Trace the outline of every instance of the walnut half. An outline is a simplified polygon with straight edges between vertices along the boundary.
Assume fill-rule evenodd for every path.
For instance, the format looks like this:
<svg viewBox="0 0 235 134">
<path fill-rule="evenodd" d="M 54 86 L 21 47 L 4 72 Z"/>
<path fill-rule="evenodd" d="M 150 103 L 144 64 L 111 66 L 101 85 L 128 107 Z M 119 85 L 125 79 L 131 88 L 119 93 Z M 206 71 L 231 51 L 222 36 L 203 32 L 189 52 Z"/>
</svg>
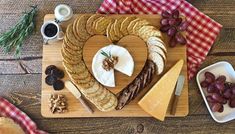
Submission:
<svg viewBox="0 0 235 134">
<path fill-rule="evenodd" d="M 67 101 L 64 95 L 60 94 L 51 94 L 51 96 L 49 100 L 49 104 L 50 110 L 52 113 L 63 113 L 67 111 Z"/>
<path fill-rule="evenodd" d="M 109 71 L 114 68 L 114 65 L 116 65 L 118 61 L 118 57 L 116 56 L 111 56 L 113 57 L 105 58 L 103 61 L 103 66 L 102 67 L 107 71 Z"/>
</svg>

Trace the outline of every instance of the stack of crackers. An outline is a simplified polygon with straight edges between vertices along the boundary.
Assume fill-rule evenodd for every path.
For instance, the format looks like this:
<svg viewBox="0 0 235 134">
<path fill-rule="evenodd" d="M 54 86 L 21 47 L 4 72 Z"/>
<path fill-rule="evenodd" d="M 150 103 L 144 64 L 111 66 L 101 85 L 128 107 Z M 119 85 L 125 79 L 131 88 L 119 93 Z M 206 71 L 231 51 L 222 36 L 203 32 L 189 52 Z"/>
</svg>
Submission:
<svg viewBox="0 0 235 134">
<path fill-rule="evenodd" d="M 64 38 L 61 52 L 63 59 L 63 65 L 71 80 L 80 90 L 87 99 L 91 102 L 101 111 L 109 111 L 114 110 L 118 103 L 117 97 L 111 92 L 106 88 L 98 82 L 95 79 L 92 75 L 88 70 L 84 62 L 82 53 L 84 44 L 91 36 L 98 35 L 102 35 L 106 36 L 110 41 L 114 43 L 119 41 L 123 37 L 129 35 L 135 35 L 139 37 L 145 41 L 148 47 L 149 56 L 149 60 L 151 60 L 156 64 L 157 74 L 162 74 L 166 61 L 166 48 L 161 38 L 162 38 L 161 32 L 151 25 L 147 20 L 133 16 L 127 17 L 122 16 L 115 19 L 109 16 L 102 15 L 98 14 L 93 15 L 79 15 L 73 23 L 68 25 L 65 37 Z"/>
</svg>

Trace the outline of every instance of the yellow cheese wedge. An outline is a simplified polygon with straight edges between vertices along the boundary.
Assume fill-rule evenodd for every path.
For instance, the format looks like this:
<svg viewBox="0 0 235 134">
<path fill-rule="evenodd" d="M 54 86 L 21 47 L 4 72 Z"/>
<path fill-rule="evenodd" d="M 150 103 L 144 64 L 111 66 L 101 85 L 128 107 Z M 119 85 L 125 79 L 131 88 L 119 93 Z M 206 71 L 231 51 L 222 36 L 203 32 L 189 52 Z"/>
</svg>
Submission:
<svg viewBox="0 0 235 134">
<path fill-rule="evenodd" d="M 150 90 L 138 103 L 141 108 L 148 113 L 157 119 L 164 121 L 168 106 L 172 95 L 174 91 L 175 86 L 180 73 L 183 66 L 184 61 L 181 59 L 166 73 L 162 77 Z"/>
</svg>

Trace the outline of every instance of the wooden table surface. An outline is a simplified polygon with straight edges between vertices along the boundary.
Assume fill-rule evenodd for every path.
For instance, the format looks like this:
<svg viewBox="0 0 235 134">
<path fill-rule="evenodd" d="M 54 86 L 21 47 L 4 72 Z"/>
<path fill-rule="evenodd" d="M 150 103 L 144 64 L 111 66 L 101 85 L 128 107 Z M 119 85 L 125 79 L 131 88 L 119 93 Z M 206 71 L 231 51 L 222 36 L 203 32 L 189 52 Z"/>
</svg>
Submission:
<svg viewBox="0 0 235 134">
<path fill-rule="evenodd" d="M 75 13 L 94 13 L 103 0 L 55 0 L 51 1 L 43 0 L 36 0 L 32 1 L 24 0 L 0 0 L 0 34 L 7 30 L 17 22 L 22 12 L 30 5 L 38 4 L 39 10 L 37 20 L 37 28 L 36 33 L 25 42 L 20 59 L 15 58 L 13 54 L 4 55 L 1 49 L 0 52 L 0 95 L 6 98 L 28 114 L 38 125 L 39 128 L 51 133 L 106 133 L 120 133 L 124 134 L 137 133 L 144 133 L 148 134 L 155 133 L 229 133 L 235 133 L 235 121 L 222 124 L 216 123 L 211 117 L 208 112 L 200 94 L 194 78 L 189 83 L 189 91 L 190 111 L 188 116 L 184 118 L 167 118 L 163 123 L 152 118 L 87 118 L 65 119 L 46 119 L 41 116 L 40 111 L 41 73 L 42 45 L 42 38 L 39 31 L 41 25 L 43 21 L 43 16 L 49 13 L 53 13 L 54 7 L 60 3 L 65 3 L 70 5 L 73 9 Z M 223 25 L 221 33 L 201 68 L 216 62 L 224 60 L 229 61 L 235 68 L 235 56 L 226 56 L 228 52 L 235 52 L 235 0 L 187 0 L 204 13 Z M 217 52 L 226 52 L 217 56 Z"/>
</svg>

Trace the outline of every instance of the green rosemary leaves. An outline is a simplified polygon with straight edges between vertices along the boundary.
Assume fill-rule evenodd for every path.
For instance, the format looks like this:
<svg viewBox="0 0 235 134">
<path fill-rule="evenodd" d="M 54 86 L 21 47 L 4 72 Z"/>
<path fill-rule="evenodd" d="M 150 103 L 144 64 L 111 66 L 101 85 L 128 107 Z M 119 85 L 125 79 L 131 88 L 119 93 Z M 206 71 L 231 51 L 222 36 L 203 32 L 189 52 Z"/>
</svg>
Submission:
<svg viewBox="0 0 235 134">
<path fill-rule="evenodd" d="M 15 55 L 18 56 L 21 54 L 21 48 L 23 44 L 23 41 L 30 35 L 31 35 L 35 28 L 35 18 L 37 10 L 37 6 L 30 6 L 33 8 L 28 12 L 24 13 L 20 21 L 13 27 L 8 31 L 4 33 L 0 36 L 0 47 L 3 48 L 4 52 L 7 53 L 12 52 L 10 51 L 15 51 Z"/>
</svg>

